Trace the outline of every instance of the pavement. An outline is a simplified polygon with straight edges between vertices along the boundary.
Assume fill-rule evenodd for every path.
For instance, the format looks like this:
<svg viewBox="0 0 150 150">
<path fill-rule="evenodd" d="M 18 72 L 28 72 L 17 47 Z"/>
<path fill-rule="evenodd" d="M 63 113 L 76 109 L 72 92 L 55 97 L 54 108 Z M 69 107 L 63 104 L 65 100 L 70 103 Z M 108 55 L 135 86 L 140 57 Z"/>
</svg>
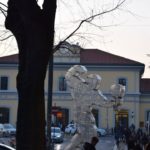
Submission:
<svg viewBox="0 0 150 150">
<path fill-rule="evenodd" d="M 98 143 L 96 146 L 96 150 L 116 150 L 114 149 L 115 143 L 115 141 L 114 136 L 110 135 L 106 135 L 108 136 L 100 137 L 100 139 Z M 64 142 L 60 144 L 55 144 L 55 148 L 53 149 L 58 150 L 63 150 L 69 142 L 71 137 L 70 138 L 66 137 L 68 138 L 65 138 Z M 10 145 L 10 139 L 8 138 L 0 138 L 0 143 L 3 143 L 7 145 Z M 123 143 L 120 143 L 120 149 L 118 150 L 127 150 L 126 147 L 127 146 Z"/>
<path fill-rule="evenodd" d="M 100 137 L 100 139 L 97 145 L 96 146 L 96 150 L 113 150 L 114 144 L 115 146 L 115 141 L 114 136 L 110 135 L 102 137 Z"/>
<path fill-rule="evenodd" d="M 113 148 L 115 144 L 114 136 L 106 135 L 108 136 L 100 137 L 100 139 L 97 145 L 96 146 L 96 150 L 113 150 Z M 55 150 L 64 150 L 69 143 L 71 138 L 72 138 L 72 136 L 68 136 L 66 137 L 65 135 L 64 142 L 60 144 L 55 144 L 54 149 Z"/>
</svg>

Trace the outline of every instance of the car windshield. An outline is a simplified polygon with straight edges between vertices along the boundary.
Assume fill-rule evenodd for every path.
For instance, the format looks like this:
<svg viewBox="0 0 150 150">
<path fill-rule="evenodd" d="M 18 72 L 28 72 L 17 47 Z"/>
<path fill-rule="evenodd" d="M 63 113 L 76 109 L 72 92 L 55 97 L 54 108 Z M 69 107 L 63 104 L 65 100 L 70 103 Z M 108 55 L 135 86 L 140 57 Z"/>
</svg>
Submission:
<svg viewBox="0 0 150 150">
<path fill-rule="evenodd" d="M 51 132 L 54 133 L 60 133 L 61 132 L 60 128 L 51 128 Z"/>
</svg>

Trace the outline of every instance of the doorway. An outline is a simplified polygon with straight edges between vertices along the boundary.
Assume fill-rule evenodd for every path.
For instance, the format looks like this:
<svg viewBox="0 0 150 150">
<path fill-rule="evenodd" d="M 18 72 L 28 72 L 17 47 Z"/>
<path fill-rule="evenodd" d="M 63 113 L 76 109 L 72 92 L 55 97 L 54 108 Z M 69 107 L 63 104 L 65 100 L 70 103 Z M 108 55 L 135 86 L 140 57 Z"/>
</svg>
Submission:
<svg viewBox="0 0 150 150">
<path fill-rule="evenodd" d="M 9 123 L 9 108 L 1 107 L 0 110 L 0 123 Z"/>
<path fill-rule="evenodd" d="M 121 111 L 116 111 L 115 114 L 115 127 L 120 128 L 118 127 L 128 128 L 128 111 L 124 110 L 119 110 Z"/>
</svg>

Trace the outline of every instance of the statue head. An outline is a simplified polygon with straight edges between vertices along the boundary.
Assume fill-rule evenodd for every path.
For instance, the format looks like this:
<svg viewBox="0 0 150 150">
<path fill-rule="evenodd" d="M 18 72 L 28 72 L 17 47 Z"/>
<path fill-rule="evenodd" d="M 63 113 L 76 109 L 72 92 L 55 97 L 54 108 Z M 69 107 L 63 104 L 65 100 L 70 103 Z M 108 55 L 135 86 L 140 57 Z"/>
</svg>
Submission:
<svg viewBox="0 0 150 150">
<path fill-rule="evenodd" d="M 87 70 L 85 66 L 79 65 L 75 65 L 69 69 L 67 73 L 68 73 L 73 76 L 76 76 L 77 77 L 82 75 L 88 72 L 87 71 Z"/>
<path fill-rule="evenodd" d="M 86 67 L 85 67 L 81 65 L 75 65 L 69 69 L 65 76 L 66 80 L 68 86 L 72 88 L 76 88 L 74 86 L 78 85 L 76 84 L 79 83 L 85 82 L 85 78 L 84 80 L 83 75 L 87 73 L 87 71 Z"/>
<path fill-rule="evenodd" d="M 72 78 L 76 78 L 77 79 L 82 81 L 80 82 L 85 82 L 85 81 L 81 76 L 87 73 L 87 71 L 86 67 L 79 65 L 74 65 L 74 66 L 70 68 L 67 72 L 65 76 L 68 81 L 71 77 L 72 80 Z"/>
</svg>

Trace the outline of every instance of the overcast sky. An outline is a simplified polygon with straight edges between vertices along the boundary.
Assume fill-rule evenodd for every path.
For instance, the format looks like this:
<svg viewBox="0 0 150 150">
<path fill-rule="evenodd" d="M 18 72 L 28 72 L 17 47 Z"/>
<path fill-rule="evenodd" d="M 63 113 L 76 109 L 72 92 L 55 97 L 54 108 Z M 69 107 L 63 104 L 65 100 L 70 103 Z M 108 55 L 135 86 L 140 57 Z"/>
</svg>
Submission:
<svg viewBox="0 0 150 150">
<path fill-rule="evenodd" d="M 105 25 L 110 27 L 102 28 L 102 30 L 95 27 L 92 27 L 88 24 L 83 26 L 76 36 L 71 39 L 70 38 L 70 42 L 77 43 L 85 48 L 96 48 L 121 56 L 146 64 L 144 77 L 150 77 L 150 68 L 147 66 L 150 65 L 150 57 L 147 56 L 150 52 L 150 0 L 127 0 L 121 8 L 121 9 L 109 15 L 102 16 L 102 17 L 97 19 L 94 23 L 101 26 Z M 91 14 L 97 13 L 107 8 L 110 9 L 113 5 L 115 6 L 117 0 L 58 0 L 58 4 L 56 22 L 56 42 L 63 39 L 72 31 L 76 28 L 82 18 L 83 19 Z M 0 56 L 7 55 L 13 53 L 17 53 L 17 49 L 15 45 L 12 46 L 11 41 L 15 41 L 12 39 L 10 39 L 9 42 L 0 42 Z M 2 2 L 7 2 L 7 0 L 0 0 Z M 0 31 L 2 28 L 0 25 Z"/>
</svg>

